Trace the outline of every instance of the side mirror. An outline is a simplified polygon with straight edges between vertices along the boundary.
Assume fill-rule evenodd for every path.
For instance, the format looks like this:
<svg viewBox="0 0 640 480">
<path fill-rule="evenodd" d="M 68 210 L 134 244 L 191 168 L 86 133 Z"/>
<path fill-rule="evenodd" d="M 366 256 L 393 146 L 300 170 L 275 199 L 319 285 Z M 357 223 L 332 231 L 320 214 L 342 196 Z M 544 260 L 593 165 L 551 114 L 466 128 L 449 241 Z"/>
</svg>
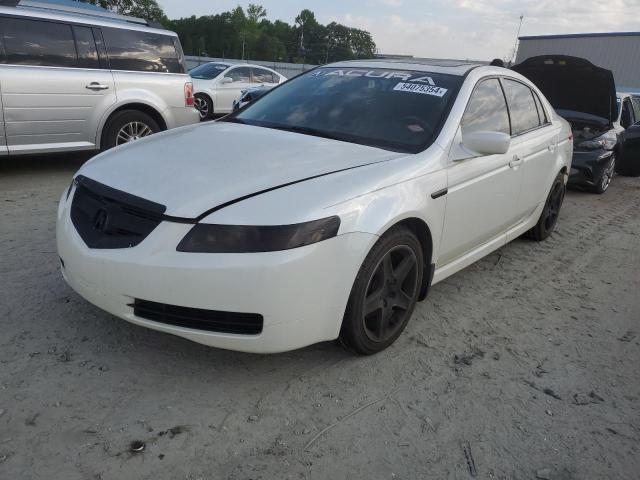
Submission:
<svg viewBox="0 0 640 480">
<path fill-rule="evenodd" d="M 221 79 L 221 83 L 223 84 L 227 84 L 235 82 L 234 81 L 232 78 L 228 77 L 224 77 Z"/>
<path fill-rule="evenodd" d="M 485 131 L 477 131 L 475 132 L 467 133 L 462 135 L 462 144 L 464 148 L 480 155 L 485 155 L 504 154 L 509 150 L 511 139 L 510 135 L 501 132 Z"/>
</svg>

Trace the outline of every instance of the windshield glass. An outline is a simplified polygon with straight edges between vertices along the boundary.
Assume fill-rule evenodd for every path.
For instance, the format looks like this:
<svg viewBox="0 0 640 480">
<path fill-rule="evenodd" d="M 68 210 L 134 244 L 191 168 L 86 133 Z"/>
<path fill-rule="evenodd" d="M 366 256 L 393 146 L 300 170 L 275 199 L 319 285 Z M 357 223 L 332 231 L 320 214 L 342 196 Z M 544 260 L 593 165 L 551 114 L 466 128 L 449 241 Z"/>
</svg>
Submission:
<svg viewBox="0 0 640 480">
<path fill-rule="evenodd" d="M 464 77 L 435 73 L 380 69 L 334 68 L 316 69 L 287 82 L 262 97 L 257 101 L 226 120 L 242 123 L 303 133 L 409 153 L 416 153 L 428 147 L 437 135 L 462 82 Z"/>
<path fill-rule="evenodd" d="M 211 79 L 215 78 L 221 74 L 225 70 L 229 67 L 229 65 L 218 63 L 207 63 L 196 67 L 189 71 L 190 77 L 198 79 Z"/>
</svg>

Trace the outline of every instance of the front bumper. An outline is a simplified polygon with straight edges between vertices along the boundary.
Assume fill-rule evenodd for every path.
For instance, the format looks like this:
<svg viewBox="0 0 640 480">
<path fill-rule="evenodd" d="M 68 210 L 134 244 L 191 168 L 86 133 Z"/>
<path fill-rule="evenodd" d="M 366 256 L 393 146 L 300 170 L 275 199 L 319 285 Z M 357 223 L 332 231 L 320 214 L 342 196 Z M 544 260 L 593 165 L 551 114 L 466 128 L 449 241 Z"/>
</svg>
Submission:
<svg viewBox="0 0 640 480">
<path fill-rule="evenodd" d="M 609 161 L 614 152 L 612 150 L 596 149 L 598 150 L 584 151 L 574 150 L 569 179 L 568 184 L 573 185 L 593 186 L 597 184 L 606 168 Z"/>
<path fill-rule="evenodd" d="M 142 326 L 183 337 L 203 344 L 227 349 L 259 353 L 271 353 L 295 349 L 319 342 L 337 338 L 352 285 L 365 255 L 377 239 L 375 235 L 360 232 L 344 234 L 322 242 L 287 251 L 243 254 L 205 254 L 176 252 L 176 246 L 189 230 L 191 225 L 163 222 L 141 243 L 131 249 L 89 249 L 74 228 L 69 215 L 71 200 L 64 202 L 64 195 L 58 212 L 57 243 L 64 278 L 77 293 L 96 306 L 120 318 Z M 263 314 L 264 322 L 262 333 L 255 335 L 232 334 L 190 329 L 157 322 L 135 316 L 131 305 L 137 299 L 188 307 L 221 311 Z"/>
</svg>

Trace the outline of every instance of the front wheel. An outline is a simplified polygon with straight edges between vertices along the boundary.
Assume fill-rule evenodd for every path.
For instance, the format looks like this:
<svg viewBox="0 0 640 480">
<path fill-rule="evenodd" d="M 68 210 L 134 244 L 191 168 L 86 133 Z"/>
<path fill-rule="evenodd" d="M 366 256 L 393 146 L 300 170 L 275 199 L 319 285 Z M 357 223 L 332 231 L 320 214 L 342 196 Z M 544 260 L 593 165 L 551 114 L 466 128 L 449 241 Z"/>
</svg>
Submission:
<svg viewBox="0 0 640 480">
<path fill-rule="evenodd" d="M 398 338 L 408 323 L 416 304 L 424 272 L 423 255 L 420 242 L 411 231 L 403 227 L 395 227 L 379 239 L 364 261 L 354 283 L 345 313 L 339 339 L 343 346 L 356 353 L 366 355 L 373 354 L 385 349 Z"/>
<path fill-rule="evenodd" d="M 614 175 L 615 169 L 615 154 L 613 154 L 610 159 L 602 173 L 602 175 L 593 189 L 594 193 L 603 194 L 608 188 Z"/>
<path fill-rule="evenodd" d="M 536 241 L 541 241 L 549 237 L 555 228 L 563 201 L 566 189 L 564 179 L 564 175 L 561 171 L 555 179 L 540 217 L 536 225 L 524 235 L 529 238 Z"/>
</svg>

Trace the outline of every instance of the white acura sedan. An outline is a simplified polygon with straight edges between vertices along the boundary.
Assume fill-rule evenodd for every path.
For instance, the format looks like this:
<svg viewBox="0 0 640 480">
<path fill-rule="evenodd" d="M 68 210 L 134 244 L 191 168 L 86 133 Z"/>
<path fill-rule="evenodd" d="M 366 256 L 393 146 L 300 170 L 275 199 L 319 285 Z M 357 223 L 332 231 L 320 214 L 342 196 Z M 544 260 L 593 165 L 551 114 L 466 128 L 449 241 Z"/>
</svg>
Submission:
<svg viewBox="0 0 640 480">
<path fill-rule="evenodd" d="M 558 116 L 538 89 L 519 74 L 498 67 L 382 61 L 357 61 L 323 66 L 285 83 L 223 120 L 168 131 L 107 151 L 85 164 L 61 198 L 58 215 L 57 242 L 63 275 L 75 291 L 95 305 L 127 321 L 217 347 L 252 352 L 279 352 L 338 338 L 347 348 L 361 354 L 373 354 L 391 345 L 404 330 L 416 305 L 433 285 L 523 234 L 539 242 L 549 236 L 557 223 L 573 152 L 569 124 Z"/>
</svg>

